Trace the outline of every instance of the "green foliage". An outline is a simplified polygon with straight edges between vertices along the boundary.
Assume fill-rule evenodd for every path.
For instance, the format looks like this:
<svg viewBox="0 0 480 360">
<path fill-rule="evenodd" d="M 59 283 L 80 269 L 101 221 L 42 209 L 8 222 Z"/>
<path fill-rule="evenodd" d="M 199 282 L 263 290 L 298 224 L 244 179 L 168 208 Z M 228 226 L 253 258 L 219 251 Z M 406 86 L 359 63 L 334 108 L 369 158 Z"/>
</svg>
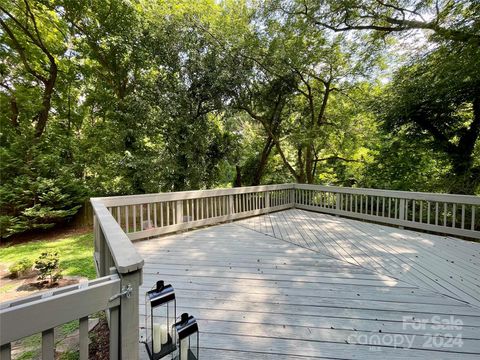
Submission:
<svg viewBox="0 0 480 360">
<path fill-rule="evenodd" d="M 208 188 L 218 186 L 294 181 L 352 186 L 358 185 L 473 193 L 479 188 L 478 112 L 480 13 L 477 2 L 394 1 L 391 5 L 376 1 L 212 1 L 152 1 L 94 0 L 4 1 L 0 4 L 0 238 L 24 232 L 42 230 L 71 220 L 87 197 Z"/>
<path fill-rule="evenodd" d="M 39 275 L 38 280 L 48 280 L 49 283 L 54 283 L 61 278 L 61 272 L 59 268 L 59 257 L 57 252 L 43 252 L 40 256 L 35 262 L 35 269 L 39 271 Z"/>
<path fill-rule="evenodd" d="M 22 259 L 17 262 L 16 262 L 8 268 L 11 277 L 16 278 L 32 269 L 33 265 L 32 261 L 28 259 Z"/>
<path fill-rule="evenodd" d="M 480 51 L 478 46 L 462 46 L 450 45 L 443 45 L 431 52 L 427 56 L 401 68 L 388 88 L 379 106 L 387 131 L 395 131 L 401 136 L 403 134 L 419 144 L 426 144 L 449 161 L 450 172 L 446 175 L 450 183 L 447 189 L 452 192 L 472 194 L 480 185 L 480 165 L 477 146 L 480 130 L 480 75 L 477 69 L 480 68 Z"/>
</svg>

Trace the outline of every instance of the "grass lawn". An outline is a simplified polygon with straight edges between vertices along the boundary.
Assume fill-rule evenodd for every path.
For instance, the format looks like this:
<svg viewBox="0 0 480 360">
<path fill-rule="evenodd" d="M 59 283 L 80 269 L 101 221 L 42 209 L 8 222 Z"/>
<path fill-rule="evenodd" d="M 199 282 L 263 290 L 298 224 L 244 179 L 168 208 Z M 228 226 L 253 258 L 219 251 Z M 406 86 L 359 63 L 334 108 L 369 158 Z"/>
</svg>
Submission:
<svg viewBox="0 0 480 360">
<path fill-rule="evenodd" d="M 93 233 L 89 232 L 81 234 L 76 233 L 72 234 L 68 234 L 55 240 L 39 240 L 28 242 L 13 244 L 6 244 L 0 247 L 0 263 L 3 265 L 12 264 L 22 259 L 29 259 L 34 261 L 40 256 L 42 252 L 49 251 L 58 252 L 60 260 L 59 265 L 63 275 L 70 276 L 84 276 L 92 279 L 96 277 L 93 259 Z"/>
<path fill-rule="evenodd" d="M 66 234 L 51 239 L 47 233 L 43 239 L 17 243 L 8 243 L 0 245 L 0 266 L 6 267 L 23 259 L 30 259 L 33 263 L 44 251 L 54 252 L 58 252 L 60 260 L 59 265 L 63 275 L 68 276 L 83 276 L 92 279 L 96 277 L 93 259 L 93 232 L 82 233 L 74 232 Z M 41 335 L 37 334 L 20 340 L 18 345 L 23 349 L 16 357 L 17 360 L 26 360 L 39 358 L 39 353 L 41 345 Z M 68 335 L 78 329 L 78 321 L 73 321 L 57 327 L 56 341 L 60 341 Z M 62 353 L 59 359 L 64 360 L 75 360 L 79 358 L 78 351 Z M 0 294 L 13 290 L 8 288 L 9 285 L 0 286 Z"/>
</svg>

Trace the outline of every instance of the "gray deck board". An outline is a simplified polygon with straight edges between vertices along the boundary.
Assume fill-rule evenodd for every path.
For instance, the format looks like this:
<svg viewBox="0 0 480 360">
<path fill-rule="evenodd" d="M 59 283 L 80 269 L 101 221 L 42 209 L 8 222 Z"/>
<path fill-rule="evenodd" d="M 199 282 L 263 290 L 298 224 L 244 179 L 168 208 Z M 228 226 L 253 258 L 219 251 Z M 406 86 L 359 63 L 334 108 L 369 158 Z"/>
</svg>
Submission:
<svg viewBox="0 0 480 360">
<path fill-rule="evenodd" d="M 466 301 L 475 306 L 480 307 L 480 244 L 453 238 L 405 230 L 317 213 L 294 209 L 265 215 L 275 227 L 293 226 L 300 230 L 295 234 L 291 234 L 281 239 L 349 263 L 373 270 L 377 273 L 393 277 L 414 285 Z M 255 217 L 237 222 L 248 228 L 254 228 Z M 307 245 L 298 238 L 303 237 L 315 238 L 318 245 Z M 267 235 L 274 236 L 273 230 Z M 279 234 L 281 229 L 274 231 Z"/>
<path fill-rule="evenodd" d="M 230 223 L 134 243 L 145 262 L 142 294 L 159 278 L 171 283 L 176 288 L 178 313 L 186 311 L 195 315 L 199 320 L 201 359 L 297 360 L 318 359 L 480 359 L 480 309 L 468 303 L 480 297 L 476 292 L 479 275 L 476 255 L 477 247 L 466 242 L 451 244 L 458 239 L 439 237 L 385 227 L 296 210 L 287 210 Z M 461 329 L 434 326 L 437 319 L 446 320 L 451 318 L 462 322 Z M 462 346 L 448 346 L 452 335 L 461 336 Z M 399 347 L 387 343 L 395 335 Z M 141 335 L 145 308 L 141 305 Z M 142 358 L 146 359 L 146 353 L 141 349 Z M 434 256 L 425 256 L 433 250 Z"/>
</svg>

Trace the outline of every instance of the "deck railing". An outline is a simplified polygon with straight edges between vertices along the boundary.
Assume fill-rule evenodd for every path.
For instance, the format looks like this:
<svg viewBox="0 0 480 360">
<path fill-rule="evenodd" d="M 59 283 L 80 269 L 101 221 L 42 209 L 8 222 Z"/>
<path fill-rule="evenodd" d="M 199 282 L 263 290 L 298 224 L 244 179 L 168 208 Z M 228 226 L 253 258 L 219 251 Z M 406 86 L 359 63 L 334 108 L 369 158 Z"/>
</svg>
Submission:
<svg viewBox="0 0 480 360">
<path fill-rule="evenodd" d="M 480 239 L 480 197 L 474 196 L 398 191 L 358 188 L 349 188 L 299 184 L 295 184 L 295 207 L 308 210 L 344 216 L 387 224 L 441 233 Z"/>
<path fill-rule="evenodd" d="M 0 309 L 0 359 L 10 359 L 11 342 L 34 333 L 42 333 L 42 359 L 54 359 L 54 327 L 73 320 L 80 320 L 80 359 L 88 359 L 88 315 L 106 309 L 110 328 L 110 359 L 139 359 L 139 288 L 142 282 L 143 259 L 139 256 L 131 241 L 202 226 L 215 224 L 286 209 L 296 208 L 371 221 L 380 223 L 472 238 L 480 240 L 480 197 L 472 196 L 350 188 L 297 184 L 276 185 L 169 193 L 97 198 L 91 200 L 94 215 L 95 263 L 99 279 L 80 285 L 59 289 L 53 292 L 3 304 Z"/>
<path fill-rule="evenodd" d="M 177 231 L 258 215 L 273 211 L 277 211 L 293 207 L 293 188 L 292 184 L 277 185 L 194 191 L 113 197 L 99 199 L 108 209 L 116 221 L 131 240 L 156 236 Z"/>
<path fill-rule="evenodd" d="M 69 286 L 18 300 L 2 303 L 0 311 L 0 337 L 1 341 L 0 360 L 11 360 L 11 343 L 15 341 L 34 334 L 41 333 L 41 358 L 45 360 L 53 360 L 55 356 L 55 342 L 54 331 L 55 327 L 75 320 L 79 320 L 79 359 L 84 360 L 88 359 L 88 319 L 89 315 L 106 310 L 110 312 L 110 322 L 112 330 L 110 334 L 110 351 L 114 359 L 118 359 L 118 350 L 120 341 L 119 332 L 114 330 L 118 328 L 119 318 L 120 298 L 114 296 L 120 292 L 121 286 L 121 281 L 117 274 L 93 280 L 82 284 Z"/>
<path fill-rule="evenodd" d="M 480 197 L 474 196 L 353 188 L 299 184 L 274 185 L 237 188 L 112 197 L 99 199 L 107 208 L 115 220 L 131 240 L 135 240 L 193 228 L 296 207 L 312 211 L 344 216 L 386 224 L 478 239 L 480 238 Z"/>
</svg>

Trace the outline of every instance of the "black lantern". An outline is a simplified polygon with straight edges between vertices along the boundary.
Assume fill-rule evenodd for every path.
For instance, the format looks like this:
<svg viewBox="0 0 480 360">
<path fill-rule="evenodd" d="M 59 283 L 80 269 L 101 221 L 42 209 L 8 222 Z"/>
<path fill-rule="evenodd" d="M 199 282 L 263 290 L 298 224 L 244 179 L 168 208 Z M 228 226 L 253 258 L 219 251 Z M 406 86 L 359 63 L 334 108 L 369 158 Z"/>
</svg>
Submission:
<svg viewBox="0 0 480 360">
<path fill-rule="evenodd" d="M 199 335 L 197 322 L 195 318 L 187 313 L 183 313 L 179 321 L 174 324 L 174 329 L 173 333 L 174 337 L 174 343 L 177 345 L 173 356 L 171 357 L 175 360 L 199 360 Z"/>
<path fill-rule="evenodd" d="M 150 359 L 155 360 L 159 359 L 171 353 L 175 350 L 175 344 L 172 338 L 172 332 L 176 317 L 176 302 L 174 288 L 170 285 L 164 285 L 164 281 L 158 281 L 155 287 L 146 293 L 145 303 L 146 307 L 145 310 L 146 342 L 145 342 Z"/>
</svg>

